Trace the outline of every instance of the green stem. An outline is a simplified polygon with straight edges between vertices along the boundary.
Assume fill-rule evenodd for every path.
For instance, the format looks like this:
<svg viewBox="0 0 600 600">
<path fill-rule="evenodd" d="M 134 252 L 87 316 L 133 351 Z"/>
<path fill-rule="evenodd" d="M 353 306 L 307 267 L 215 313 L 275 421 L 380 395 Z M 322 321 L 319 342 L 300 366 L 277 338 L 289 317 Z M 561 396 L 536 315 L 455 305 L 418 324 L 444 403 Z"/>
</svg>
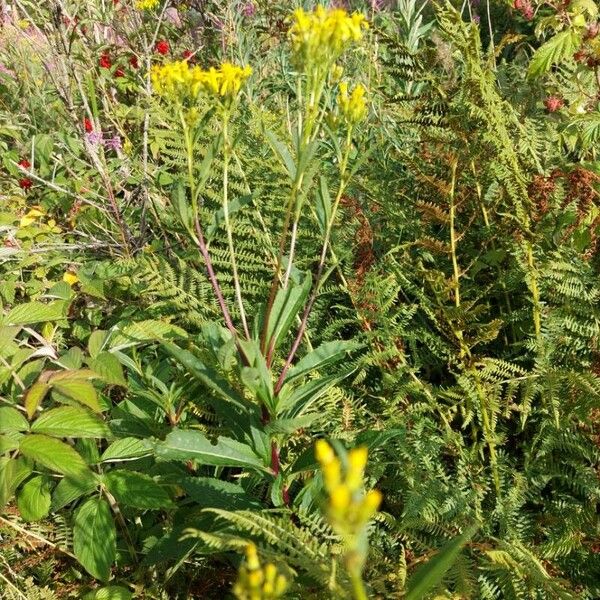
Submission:
<svg viewBox="0 0 600 600">
<path fill-rule="evenodd" d="M 351 571 L 350 574 L 350 579 L 351 579 L 353 595 L 355 600 L 368 600 L 368 598 L 361 575 L 359 571 Z"/>
<path fill-rule="evenodd" d="M 229 114 L 226 112 L 223 119 L 223 152 L 224 156 L 223 177 L 223 207 L 224 219 L 228 242 L 232 270 L 235 293 L 240 313 L 243 329 L 247 339 L 251 339 L 248 327 L 244 308 L 235 255 L 233 240 L 233 235 L 229 215 L 228 186 L 229 148 L 228 132 L 229 118 Z"/>
</svg>

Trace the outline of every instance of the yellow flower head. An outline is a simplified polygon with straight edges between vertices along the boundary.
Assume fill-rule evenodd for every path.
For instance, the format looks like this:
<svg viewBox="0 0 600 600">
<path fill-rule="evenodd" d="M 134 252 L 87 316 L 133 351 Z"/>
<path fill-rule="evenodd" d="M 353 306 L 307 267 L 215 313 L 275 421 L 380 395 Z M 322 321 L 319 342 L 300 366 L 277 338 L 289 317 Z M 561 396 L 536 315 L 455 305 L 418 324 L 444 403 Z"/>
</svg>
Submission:
<svg viewBox="0 0 600 600">
<path fill-rule="evenodd" d="M 155 8 L 160 2 L 160 0 L 136 0 L 136 1 L 135 5 L 137 9 L 142 10 L 151 10 Z"/>
<path fill-rule="evenodd" d="M 229 63 L 223 63 L 219 69 L 212 67 L 206 70 L 198 66 L 190 67 L 189 62 L 185 60 L 172 62 L 162 65 L 156 65 L 152 68 L 151 75 L 153 87 L 158 94 L 176 100 L 183 100 L 189 98 L 194 100 L 202 93 L 225 100 L 231 100 L 237 96 L 243 84 L 253 71 L 250 66 L 243 67 Z"/>
<path fill-rule="evenodd" d="M 343 118 L 347 125 L 354 125 L 361 121 L 366 115 L 367 110 L 365 98 L 366 89 L 359 83 L 354 89 L 351 94 L 348 94 L 348 84 L 342 81 L 339 85 L 339 92 L 337 100 L 340 111 Z"/>
<path fill-rule="evenodd" d="M 342 464 L 330 445 L 324 440 L 318 440 L 315 449 L 315 455 L 321 466 L 325 490 L 328 496 L 327 512 L 331 523 L 334 529 L 348 540 L 356 538 L 376 512 L 381 502 L 382 496 L 378 489 L 364 493 L 364 473 L 367 462 L 368 452 L 366 447 L 359 447 L 349 451 L 347 456 L 346 469 L 342 473 Z"/>
<path fill-rule="evenodd" d="M 295 11 L 289 33 L 293 51 L 298 62 L 305 66 L 316 64 L 320 65 L 333 63 L 353 42 L 361 41 L 363 30 L 368 28 L 368 23 L 363 15 L 359 13 L 354 13 L 350 16 L 344 9 L 326 9 L 319 4 L 313 12 L 307 13 L 302 8 Z"/>
<path fill-rule="evenodd" d="M 287 586 L 287 581 L 284 575 L 278 573 L 277 568 L 274 564 L 269 563 L 261 567 L 256 547 L 252 542 L 246 548 L 246 562 L 239 568 L 238 579 L 233 589 L 234 595 L 240 600 L 274 600 L 282 596 L 286 590 Z"/>
<path fill-rule="evenodd" d="M 45 214 L 41 209 L 34 207 L 26 214 L 21 218 L 20 223 L 20 227 L 26 227 L 33 223 Z"/>
<path fill-rule="evenodd" d="M 63 281 L 64 281 L 69 285 L 71 286 L 80 281 L 76 274 L 66 271 L 63 276 Z"/>
</svg>

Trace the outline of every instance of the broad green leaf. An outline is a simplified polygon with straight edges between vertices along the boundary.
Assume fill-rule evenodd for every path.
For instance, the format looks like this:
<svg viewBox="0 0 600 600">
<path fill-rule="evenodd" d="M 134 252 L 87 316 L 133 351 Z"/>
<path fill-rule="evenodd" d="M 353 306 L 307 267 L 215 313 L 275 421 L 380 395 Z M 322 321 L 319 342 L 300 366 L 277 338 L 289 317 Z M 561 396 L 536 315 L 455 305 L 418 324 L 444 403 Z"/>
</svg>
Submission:
<svg viewBox="0 0 600 600">
<path fill-rule="evenodd" d="M 24 325 L 57 320 L 65 318 L 67 315 L 69 305 L 69 301 L 56 301 L 45 304 L 40 302 L 32 302 L 16 305 L 2 320 L 3 325 Z"/>
<path fill-rule="evenodd" d="M 103 479 L 109 490 L 120 504 L 136 508 L 143 509 L 158 509 L 171 506 L 172 502 L 169 495 L 165 489 L 157 483 L 148 475 L 132 471 L 122 470 L 114 470 L 105 474 Z"/>
<path fill-rule="evenodd" d="M 98 482 L 95 475 L 91 474 L 86 477 L 80 477 L 76 478 L 64 477 L 57 485 L 53 492 L 51 506 L 52 511 L 56 511 L 85 495 L 95 490 L 98 486 Z"/>
<path fill-rule="evenodd" d="M 29 424 L 23 414 L 13 407 L 5 406 L 0 408 L 0 433 L 27 431 L 29 428 Z"/>
<path fill-rule="evenodd" d="M 143 456 L 150 454 L 151 450 L 146 442 L 139 439 L 131 437 L 127 437 L 114 441 L 104 452 L 101 458 L 103 462 L 106 462 L 136 459 Z"/>
<path fill-rule="evenodd" d="M 92 438 L 104 438 L 110 436 L 110 430 L 104 422 L 92 413 L 83 408 L 72 406 L 63 406 L 43 412 L 32 425 L 31 430 L 34 433 L 39 433 L 55 437 Z"/>
<path fill-rule="evenodd" d="M 318 347 L 307 354 L 292 368 L 289 371 L 284 382 L 288 383 L 296 378 L 307 374 L 313 370 L 322 368 L 339 361 L 349 352 L 357 348 L 357 342 L 340 340 L 336 341 L 327 342 Z"/>
<path fill-rule="evenodd" d="M 23 434 L 16 432 L 11 432 L 8 434 L 0 434 L 0 455 L 9 452 L 13 450 L 18 449 L 19 445 L 19 440 Z"/>
<path fill-rule="evenodd" d="M 48 384 L 41 381 L 37 381 L 28 389 L 24 397 L 24 405 L 26 409 L 28 417 L 31 419 L 46 395 L 50 388 Z"/>
<path fill-rule="evenodd" d="M 330 388 L 335 385 L 344 378 L 347 374 L 337 375 L 333 375 L 319 378 L 305 383 L 297 388 L 288 396 L 282 396 L 278 408 L 278 416 L 285 418 L 295 418 L 302 415 L 306 411 Z"/>
<path fill-rule="evenodd" d="M 41 476 L 37 476 L 27 481 L 17 493 L 17 506 L 19 510 L 21 518 L 26 521 L 37 521 L 47 516 L 49 512 L 51 503 L 50 485 L 47 477 Z"/>
<path fill-rule="evenodd" d="M 106 383 L 114 385 L 126 386 L 126 382 L 121 364 L 115 355 L 108 352 L 101 352 L 94 358 L 90 360 L 89 367 Z"/>
<path fill-rule="evenodd" d="M 186 332 L 182 329 L 172 324 L 156 320 L 146 320 L 121 327 L 116 329 L 110 344 L 112 349 L 122 349 L 142 343 L 169 339 L 186 337 Z"/>
<path fill-rule="evenodd" d="M 54 389 L 71 399 L 90 408 L 95 412 L 101 412 L 101 407 L 98 398 L 97 392 L 93 384 L 89 381 L 78 378 L 68 380 L 64 380 L 54 383 Z"/>
<path fill-rule="evenodd" d="M 0 508 L 1 510 L 12 497 L 17 488 L 31 473 L 32 469 L 27 460 L 22 457 L 16 458 L 0 457 Z"/>
<path fill-rule="evenodd" d="M 108 332 L 103 330 L 97 330 L 92 332 L 88 340 L 88 351 L 91 357 L 94 358 L 98 356 L 103 349 L 107 341 L 108 336 Z"/>
<path fill-rule="evenodd" d="M 419 567 L 407 583 L 407 593 L 404 600 L 421 600 L 426 597 L 427 593 L 440 584 L 449 568 L 453 565 L 465 544 L 469 541 L 477 529 L 474 525 L 462 534 L 454 538 L 448 542 L 430 559 L 424 564 Z"/>
<path fill-rule="evenodd" d="M 90 471 L 82 457 L 78 454 L 76 450 L 64 442 L 57 439 L 38 434 L 31 434 L 23 437 L 20 443 L 20 452 L 25 456 L 37 462 L 50 470 L 55 471 L 64 475 L 69 475 L 75 477 L 89 475 Z"/>
<path fill-rule="evenodd" d="M 110 577 L 111 567 L 116 557 L 116 530 L 109 505 L 103 498 L 91 497 L 75 513 L 73 532 L 73 551 L 78 560 L 87 571 L 94 577 L 102 581 L 107 581 Z"/>
<path fill-rule="evenodd" d="M 216 444 L 212 444 L 210 440 L 201 432 L 188 430 L 175 430 L 166 437 L 165 442 L 160 442 L 155 445 L 157 456 L 165 460 L 195 460 L 204 465 L 225 466 L 234 466 L 256 468 L 262 470 L 268 470 L 249 446 L 232 439 L 224 437 L 219 437 Z"/>
<path fill-rule="evenodd" d="M 532 78 L 536 78 L 544 74 L 554 65 L 571 58 L 581 44 L 581 33 L 573 29 L 568 29 L 557 34 L 536 50 L 531 60 L 528 71 L 528 77 Z"/>
<path fill-rule="evenodd" d="M 90 592 L 83 597 L 83 600 L 130 600 L 134 597 L 131 592 L 125 588 L 120 586 L 107 586 Z"/>
<path fill-rule="evenodd" d="M 218 479 L 206 477 L 191 477 L 186 479 L 182 482 L 182 486 L 191 498 L 204 508 L 223 508 L 229 510 L 241 510 L 261 507 L 260 502 L 248 495 L 248 494 L 241 485 L 230 482 L 222 481 Z"/>
</svg>

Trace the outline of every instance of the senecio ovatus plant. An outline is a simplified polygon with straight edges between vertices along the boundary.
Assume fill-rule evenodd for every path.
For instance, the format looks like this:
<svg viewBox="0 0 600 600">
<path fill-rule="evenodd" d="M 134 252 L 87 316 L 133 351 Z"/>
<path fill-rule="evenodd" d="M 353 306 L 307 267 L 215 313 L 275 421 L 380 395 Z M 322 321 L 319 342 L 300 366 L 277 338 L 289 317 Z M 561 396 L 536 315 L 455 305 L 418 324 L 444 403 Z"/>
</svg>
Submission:
<svg viewBox="0 0 600 600">
<path fill-rule="evenodd" d="M 152 88 L 180 125 L 187 156 L 186 191 L 177 195 L 174 206 L 191 240 L 201 254 L 225 324 L 237 349 L 241 383 L 259 411 L 264 438 L 271 451 L 272 498 L 280 495 L 283 504 L 291 504 L 288 476 L 281 464 L 281 453 L 285 450 L 289 436 L 267 426 L 278 419 L 293 420 L 307 410 L 303 400 L 297 401 L 298 383 L 291 369 L 301 345 L 314 302 L 331 270 L 325 268 L 341 199 L 351 179 L 355 131 L 367 115 L 367 90 L 359 83 L 345 80 L 341 59 L 351 46 L 360 44 L 368 24 L 363 15 L 319 6 L 312 13 L 298 9 L 291 17 L 288 35 L 296 78 L 296 115 L 289 128 L 291 143 L 287 146 L 268 130 L 264 134 L 290 177 L 282 227 L 273 255 L 273 276 L 262 312 L 253 320 L 249 318 L 238 273 L 229 184 L 230 161 L 237 158 L 232 125 L 247 92 L 253 73 L 250 66 L 225 62 L 217 67 L 195 66 L 184 60 L 154 66 L 151 72 Z M 350 467 L 339 488 L 333 489 L 333 467 L 338 464 L 335 459 L 325 464 L 325 450 L 320 445 L 320 458 L 328 475 L 325 482 L 331 500 L 329 514 L 333 527 L 347 546 L 346 563 L 358 598 L 365 597 L 360 576 L 366 553 L 364 527 L 378 506 L 374 493 L 367 494 L 358 510 L 357 499 L 367 453 L 360 449 L 349 455 Z M 220 163 L 222 188 L 222 223 L 226 233 L 236 312 L 228 304 L 216 275 L 207 241 L 207 210 L 200 199 L 206 181 L 215 181 L 212 156 L 219 154 L 223 157 Z M 293 269 L 300 220 L 315 191 L 312 182 L 322 180 L 332 171 L 337 174 L 336 194 L 322 199 L 321 247 L 315 272 L 306 274 L 302 283 Z M 254 567 L 255 550 L 249 554 L 236 589 L 237 597 L 260 598 L 274 597 L 282 585 L 269 568 L 264 571 Z M 325 165 L 317 152 L 326 136 L 332 136 L 336 155 L 333 165 Z M 212 148 L 199 166 L 194 153 L 199 142 Z M 290 333 L 291 347 L 278 357 L 277 349 Z M 335 355 L 342 356 L 350 348 L 341 341 Z M 348 496 L 347 507 L 340 504 L 343 492 Z M 218 125 L 212 131 L 207 123 Z"/>
</svg>

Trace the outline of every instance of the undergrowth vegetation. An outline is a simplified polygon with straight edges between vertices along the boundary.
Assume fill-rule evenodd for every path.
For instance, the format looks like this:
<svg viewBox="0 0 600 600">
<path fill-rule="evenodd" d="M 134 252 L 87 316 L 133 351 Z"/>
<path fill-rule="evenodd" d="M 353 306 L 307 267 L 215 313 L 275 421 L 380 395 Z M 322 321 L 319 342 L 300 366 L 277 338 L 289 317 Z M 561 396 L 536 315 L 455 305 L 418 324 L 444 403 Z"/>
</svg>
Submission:
<svg viewBox="0 0 600 600">
<path fill-rule="evenodd" d="M 325 3 L 267 0 L 7 0 L 0 4 L 0 594 L 6 600 L 235 598 L 253 600 L 284 598 L 592 599 L 600 597 L 600 247 L 600 21 L 594 0 L 464 0 L 378 0 Z"/>
</svg>

